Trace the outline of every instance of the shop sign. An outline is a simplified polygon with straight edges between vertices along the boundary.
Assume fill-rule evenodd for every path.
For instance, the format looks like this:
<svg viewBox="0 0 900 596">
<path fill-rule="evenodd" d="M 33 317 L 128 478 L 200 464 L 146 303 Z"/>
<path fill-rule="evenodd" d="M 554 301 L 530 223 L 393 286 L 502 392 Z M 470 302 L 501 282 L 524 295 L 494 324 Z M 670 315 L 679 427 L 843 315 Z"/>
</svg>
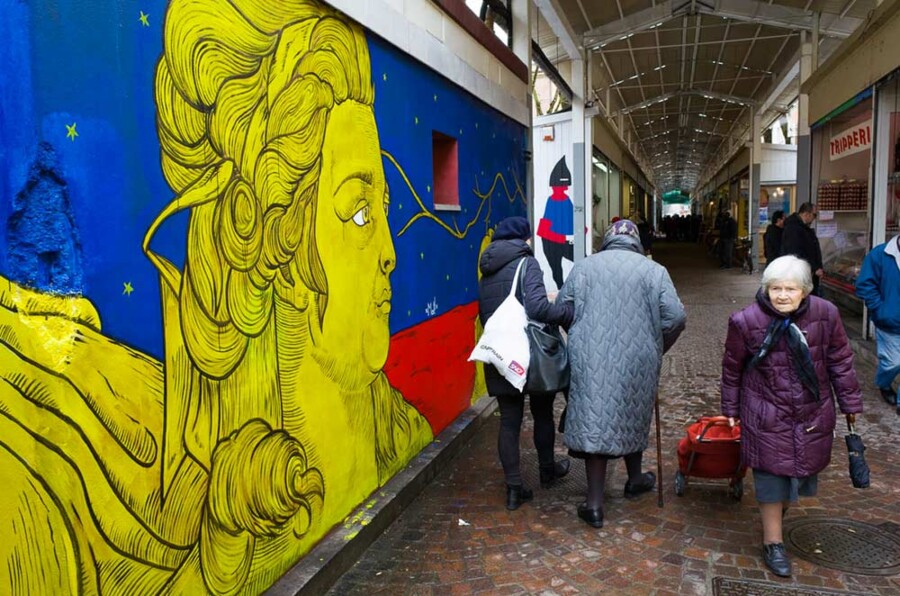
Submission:
<svg viewBox="0 0 900 596">
<path fill-rule="evenodd" d="M 830 141 L 830 161 L 834 161 L 856 153 L 870 149 L 872 141 L 872 119 L 867 120 L 847 129 L 832 137 Z"/>
</svg>

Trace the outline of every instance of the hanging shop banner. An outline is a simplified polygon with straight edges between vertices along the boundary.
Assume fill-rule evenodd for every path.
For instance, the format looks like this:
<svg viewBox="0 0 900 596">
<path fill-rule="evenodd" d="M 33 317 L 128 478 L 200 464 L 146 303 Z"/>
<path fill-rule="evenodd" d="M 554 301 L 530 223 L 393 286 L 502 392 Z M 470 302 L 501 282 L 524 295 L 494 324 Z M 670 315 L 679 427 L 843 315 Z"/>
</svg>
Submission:
<svg viewBox="0 0 900 596">
<path fill-rule="evenodd" d="M 872 140 L 872 119 L 869 119 L 841 132 L 830 139 L 830 161 L 834 161 L 856 153 L 870 149 Z"/>
</svg>

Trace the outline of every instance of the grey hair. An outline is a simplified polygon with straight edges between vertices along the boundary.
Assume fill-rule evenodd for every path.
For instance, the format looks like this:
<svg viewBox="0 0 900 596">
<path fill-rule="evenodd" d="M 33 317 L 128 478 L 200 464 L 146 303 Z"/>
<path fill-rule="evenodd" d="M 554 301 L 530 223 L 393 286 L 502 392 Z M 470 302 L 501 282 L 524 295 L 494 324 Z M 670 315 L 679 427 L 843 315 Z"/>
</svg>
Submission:
<svg viewBox="0 0 900 596">
<path fill-rule="evenodd" d="M 799 283 L 805 296 L 811 294 L 813 287 L 811 270 L 809 264 L 804 260 L 792 255 L 786 255 L 773 260 L 767 266 L 763 274 L 761 285 L 764 291 L 768 292 L 769 288 L 773 283 L 778 282 L 791 281 Z"/>
</svg>

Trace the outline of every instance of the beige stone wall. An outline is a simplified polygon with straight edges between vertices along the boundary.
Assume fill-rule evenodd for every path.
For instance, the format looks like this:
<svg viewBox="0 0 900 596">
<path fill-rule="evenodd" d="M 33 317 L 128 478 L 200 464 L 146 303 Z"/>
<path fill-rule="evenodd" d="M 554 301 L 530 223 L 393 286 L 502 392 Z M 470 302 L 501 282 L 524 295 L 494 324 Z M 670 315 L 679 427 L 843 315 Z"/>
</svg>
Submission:
<svg viewBox="0 0 900 596">
<path fill-rule="evenodd" d="M 874 11 L 868 24 L 849 37 L 803 86 L 802 90 L 809 95 L 809 122 L 814 123 L 861 91 L 873 85 L 880 79 L 900 67 L 900 0 L 884 0 L 880 7 Z"/>
<path fill-rule="evenodd" d="M 525 125 L 530 124 L 529 92 L 527 83 L 520 79 L 439 7 L 429 0 L 326 0 L 330 4 L 402 50 L 475 95 L 502 113 Z"/>
</svg>

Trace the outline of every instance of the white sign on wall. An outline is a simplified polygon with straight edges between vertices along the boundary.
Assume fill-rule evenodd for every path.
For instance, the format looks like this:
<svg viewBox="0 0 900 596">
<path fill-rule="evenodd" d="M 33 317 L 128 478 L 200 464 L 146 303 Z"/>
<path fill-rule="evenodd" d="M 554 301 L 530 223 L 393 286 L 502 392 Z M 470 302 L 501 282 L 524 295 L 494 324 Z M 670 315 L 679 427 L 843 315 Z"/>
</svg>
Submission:
<svg viewBox="0 0 900 596">
<path fill-rule="evenodd" d="M 872 141 L 872 118 L 858 124 L 839 133 L 831 138 L 829 144 L 829 149 L 830 161 L 834 161 L 856 153 L 870 149 Z"/>
</svg>

